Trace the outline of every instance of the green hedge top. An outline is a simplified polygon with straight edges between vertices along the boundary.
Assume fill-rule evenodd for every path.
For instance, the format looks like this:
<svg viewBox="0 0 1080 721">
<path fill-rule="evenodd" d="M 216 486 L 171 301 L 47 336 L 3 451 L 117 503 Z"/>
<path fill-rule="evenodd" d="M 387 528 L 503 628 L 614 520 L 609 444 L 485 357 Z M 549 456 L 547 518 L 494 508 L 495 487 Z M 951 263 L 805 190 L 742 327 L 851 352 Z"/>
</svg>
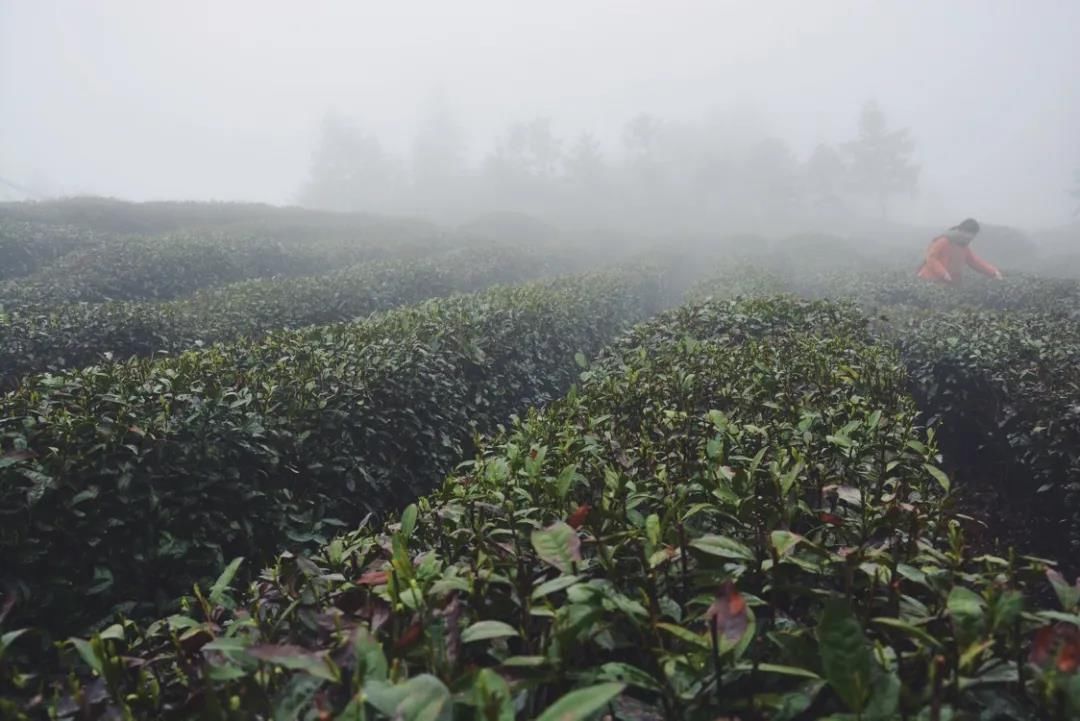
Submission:
<svg viewBox="0 0 1080 721">
<path fill-rule="evenodd" d="M 20 589 L 19 611 L 58 633 L 96 619 L 118 602 L 139 601 L 138 611 L 175 597 L 231 555 L 270 557 L 283 545 L 316 541 L 372 512 L 394 509 L 436 484 L 469 445 L 474 433 L 492 429 L 515 411 L 548 401 L 566 388 L 574 377 L 576 353 L 594 354 L 625 325 L 641 319 L 659 303 L 653 278 L 629 272 L 567 279 L 430 302 L 379 316 L 365 322 L 274 334 L 261 341 L 218 346 L 165 359 L 113 363 L 29 379 L 19 390 L 0 399 L 0 505 L 6 513 L 0 532 L 5 580 Z"/>
<path fill-rule="evenodd" d="M 1078 592 L 1036 558 L 973 556 L 965 544 L 965 521 L 949 513 L 949 478 L 936 467 L 934 441 L 919 430 L 902 366 L 892 351 L 840 330 L 809 332 L 753 319 L 740 304 L 718 305 L 666 317 L 667 331 L 643 333 L 585 373 L 581 389 L 494 438 L 436 493 L 382 527 L 372 524 L 333 540 L 312 557 L 285 554 L 246 589 L 232 582 L 236 563 L 180 614 L 145 627 L 124 622 L 70 646 L 84 680 L 55 687 L 38 702 L 75 715 L 127 714 L 137 718 L 213 718 L 584 719 L 600 713 L 677 719 L 754 718 L 1074 718 L 1080 707 Z M 1060 608 L 1046 611 L 1032 601 L 1050 577 Z M 808 321 L 823 308 L 778 300 L 776 313 L 806 312 Z M 711 316 L 722 333 L 710 334 L 700 316 Z"/>
</svg>

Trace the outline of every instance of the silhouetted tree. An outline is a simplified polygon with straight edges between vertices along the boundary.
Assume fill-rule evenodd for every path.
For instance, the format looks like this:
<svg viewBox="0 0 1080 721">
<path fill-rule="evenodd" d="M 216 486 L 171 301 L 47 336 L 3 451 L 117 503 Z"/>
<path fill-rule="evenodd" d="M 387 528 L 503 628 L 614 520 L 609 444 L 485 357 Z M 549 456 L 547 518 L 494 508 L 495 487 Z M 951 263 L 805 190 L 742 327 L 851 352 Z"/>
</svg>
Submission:
<svg viewBox="0 0 1080 721">
<path fill-rule="evenodd" d="M 842 195 L 847 178 L 847 168 L 841 155 L 832 145 L 822 143 L 817 146 L 806 163 L 805 170 L 806 184 L 810 206 L 816 212 L 830 216 L 839 213 L 843 207 Z"/>
<path fill-rule="evenodd" d="M 578 138 L 567 154 L 564 163 L 566 176 L 571 185 L 581 188 L 593 187 L 604 182 L 608 171 L 608 167 L 597 140 L 590 133 L 583 133 Z"/>
<path fill-rule="evenodd" d="M 800 191 L 799 165 L 793 152 L 785 142 L 777 138 L 768 138 L 753 145 L 747 152 L 741 175 L 743 200 L 756 223 L 770 225 L 785 222 L 798 216 L 801 204 Z"/>
<path fill-rule="evenodd" d="M 311 159 L 309 179 L 300 191 L 299 202 L 305 206 L 339 211 L 384 210 L 391 204 L 400 179 L 400 169 L 391 157 L 386 154 L 377 138 L 365 133 L 343 118 L 334 113 L 328 113 L 323 121 L 319 141 Z"/>
<path fill-rule="evenodd" d="M 556 137 L 547 118 L 537 118 L 527 122 L 518 122 L 511 125 L 484 162 L 483 175 L 496 202 L 535 211 L 548 210 L 556 190 L 556 182 L 561 171 L 563 158 L 562 141 Z"/>
<path fill-rule="evenodd" d="M 880 214 L 883 218 L 887 216 L 889 196 L 899 193 L 914 191 L 917 185 L 919 168 L 910 162 L 914 144 L 907 129 L 888 130 L 883 111 L 876 102 L 871 101 L 864 106 L 860 115 L 858 139 L 843 146 L 850 163 L 850 177 L 856 190 L 870 194 L 877 202 Z"/>
<path fill-rule="evenodd" d="M 423 110 L 412 144 L 412 172 L 414 185 L 421 195 L 445 196 L 459 186 L 461 180 L 466 174 L 466 146 L 464 132 L 443 96 L 436 96 L 429 101 Z"/>
<path fill-rule="evenodd" d="M 1077 206 L 1073 214 L 1076 216 L 1080 215 L 1080 169 L 1074 170 L 1074 187 L 1070 194 L 1077 202 Z"/>
</svg>

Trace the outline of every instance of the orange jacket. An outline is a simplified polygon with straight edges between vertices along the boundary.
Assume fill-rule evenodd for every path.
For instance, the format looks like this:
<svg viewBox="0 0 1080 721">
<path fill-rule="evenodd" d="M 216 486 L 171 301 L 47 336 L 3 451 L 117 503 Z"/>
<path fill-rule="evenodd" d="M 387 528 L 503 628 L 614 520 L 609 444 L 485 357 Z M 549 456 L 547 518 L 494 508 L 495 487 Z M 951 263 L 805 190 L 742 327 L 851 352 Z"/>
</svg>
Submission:
<svg viewBox="0 0 1080 721">
<path fill-rule="evenodd" d="M 998 277 L 998 269 L 975 254 L 970 247 L 951 242 L 947 236 L 943 235 L 934 239 L 930 245 L 923 263 L 918 272 L 919 278 L 943 282 L 952 282 L 959 279 L 966 264 L 982 274 L 993 277 Z"/>
</svg>

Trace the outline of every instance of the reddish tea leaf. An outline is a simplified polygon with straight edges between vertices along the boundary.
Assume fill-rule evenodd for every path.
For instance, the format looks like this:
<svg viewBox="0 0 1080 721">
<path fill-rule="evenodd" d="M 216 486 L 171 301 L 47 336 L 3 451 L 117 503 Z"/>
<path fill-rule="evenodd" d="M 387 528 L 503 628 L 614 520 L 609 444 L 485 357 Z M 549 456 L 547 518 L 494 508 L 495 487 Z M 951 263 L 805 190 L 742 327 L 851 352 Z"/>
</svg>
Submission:
<svg viewBox="0 0 1080 721">
<path fill-rule="evenodd" d="M 567 525 L 574 529 L 579 529 L 587 518 L 591 510 L 591 505 L 586 503 L 579 506 L 567 519 Z"/>
<path fill-rule="evenodd" d="M 705 620 L 715 631 L 718 637 L 723 639 L 728 646 L 733 646 L 739 642 L 746 633 L 749 623 L 745 600 L 737 590 L 731 581 L 727 581 L 717 593 L 713 602 L 705 613 Z"/>
<path fill-rule="evenodd" d="M 1061 673 L 1074 673 L 1080 666 L 1080 629 L 1070 623 L 1059 623 L 1038 629 L 1033 638 L 1029 655 L 1030 662 L 1039 666 L 1046 667 L 1053 663 Z"/>
<path fill-rule="evenodd" d="M 1064 643 L 1057 658 L 1057 667 L 1060 672 L 1065 673 L 1074 673 L 1080 665 L 1080 640 L 1074 636 L 1072 639 Z"/>
<path fill-rule="evenodd" d="M 462 643 L 461 636 L 461 626 L 462 606 L 458 599 L 457 593 L 452 593 L 450 601 L 440 613 L 445 620 L 446 628 L 446 648 L 447 658 L 452 664 L 457 662 L 461 656 Z"/>
<path fill-rule="evenodd" d="M 38 455 L 35 452 L 29 449 L 20 449 L 11 451 L 0 456 L 0 460 L 12 462 L 27 460 L 34 458 Z"/>
<path fill-rule="evenodd" d="M 819 519 L 826 524 L 834 526 L 842 526 L 844 522 L 842 518 L 834 514 L 826 512 L 819 512 Z"/>
<path fill-rule="evenodd" d="M 317 717 L 319 721 L 330 721 L 334 716 L 331 706 L 328 702 L 326 696 L 326 689 L 319 692 L 313 699 L 318 715 Z"/>
<path fill-rule="evenodd" d="M 389 575 L 387 571 L 368 571 L 361 575 L 355 582 L 358 585 L 365 585 L 372 586 L 383 585 L 387 583 Z"/>
<path fill-rule="evenodd" d="M 420 622 L 416 622 L 409 626 L 401 635 L 395 643 L 395 650 L 401 651 L 409 648 L 416 644 L 421 639 L 423 628 Z"/>
<path fill-rule="evenodd" d="M 538 456 L 538 451 L 536 448 L 532 448 L 529 453 L 529 455 L 530 459 L 535 460 Z"/>
</svg>

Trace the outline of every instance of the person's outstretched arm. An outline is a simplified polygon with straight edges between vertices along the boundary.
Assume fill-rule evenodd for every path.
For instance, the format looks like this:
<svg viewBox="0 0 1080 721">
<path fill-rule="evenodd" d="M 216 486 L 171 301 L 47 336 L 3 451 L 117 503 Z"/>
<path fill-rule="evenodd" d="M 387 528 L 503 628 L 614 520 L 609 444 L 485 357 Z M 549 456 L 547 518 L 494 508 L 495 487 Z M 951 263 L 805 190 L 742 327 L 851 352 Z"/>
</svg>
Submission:
<svg viewBox="0 0 1080 721">
<path fill-rule="evenodd" d="M 996 267 L 979 257 L 969 247 L 965 249 L 965 259 L 968 265 L 977 271 L 987 276 L 998 279 L 1002 279 L 1002 275 Z"/>
</svg>

